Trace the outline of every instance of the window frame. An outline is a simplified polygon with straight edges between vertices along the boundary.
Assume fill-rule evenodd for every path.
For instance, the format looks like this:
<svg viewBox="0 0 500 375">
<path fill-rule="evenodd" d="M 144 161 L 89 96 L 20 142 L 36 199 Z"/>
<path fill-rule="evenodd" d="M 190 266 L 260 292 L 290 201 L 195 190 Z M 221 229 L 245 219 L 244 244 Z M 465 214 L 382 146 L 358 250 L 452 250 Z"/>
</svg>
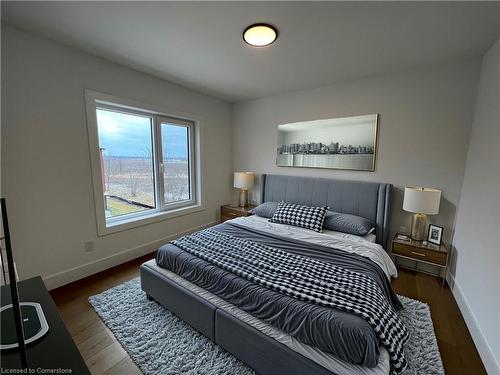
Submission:
<svg viewBox="0 0 500 375">
<path fill-rule="evenodd" d="M 157 160 L 161 160 L 159 167 L 160 171 L 158 181 L 158 195 L 161 199 L 160 207 L 163 207 L 167 209 L 174 209 L 189 206 L 194 204 L 196 200 L 195 194 L 196 188 L 196 176 L 195 171 L 196 167 L 193 162 L 195 151 L 193 147 L 195 139 L 194 124 L 192 121 L 160 115 L 158 115 L 156 119 L 156 136 L 158 140 L 156 150 L 158 155 Z M 188 149 L 189 189 L 190 198 L 186 200 L 169 203 L 165 202 L 165 175 L 164 170 L 165 163 L 163 159 L 163 142 L 161 126 L 163 124 L 170 124 L 185 127 L 188 129 Z"/>
<path fill-rule="evenodd" d="M 85 89 L 85 99 L 93 191 L 94 191 L 94 202 L 98 237 L 171 218 L 204 210 L 205 206 L 202 195 L 201 153 L 200 138 L 200 117 L 178 111 L 140 103 L 133 100 L 118 97 Z M 99 139 L 96 112 L 98 108 L 129 114 L 134 114 L 151 118 L 152 134 L 152 147 L 153 177 L 155 200 L 155 208 L 109 218 L 105 218 L 105 202 L 100 158 Z M 189 127 L 189 142 L 188 149 L 189 155 L 190 199 L 186 201 L 165 203 L 164 190 L 163 163 L 161 129 L 162 120 L 167 120 L 168 123 L 177 124 Z"/>
</svg>

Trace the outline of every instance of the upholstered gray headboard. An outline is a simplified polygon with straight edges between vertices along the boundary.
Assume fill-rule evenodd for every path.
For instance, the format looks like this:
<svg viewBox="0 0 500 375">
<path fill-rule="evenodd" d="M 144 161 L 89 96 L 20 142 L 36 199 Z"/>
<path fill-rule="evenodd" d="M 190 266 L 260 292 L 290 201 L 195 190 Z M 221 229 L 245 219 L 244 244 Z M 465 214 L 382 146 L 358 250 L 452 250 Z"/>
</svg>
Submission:
<svg viewBox="0 0 500 375">
<path fill-rule="evenodd" d="M 262 175 L 261 194 L 262 202 L 275 201 L 282 201 L 312 206 L 321 206 L 328 205 L 332 211 L 360 216 L 370 220 L 376 224 L 376 241 L 386 249 L 389 234 L 391 201 L 392 197 L 392 184 L 318 178 L 278 175 Z"/>
</svg>

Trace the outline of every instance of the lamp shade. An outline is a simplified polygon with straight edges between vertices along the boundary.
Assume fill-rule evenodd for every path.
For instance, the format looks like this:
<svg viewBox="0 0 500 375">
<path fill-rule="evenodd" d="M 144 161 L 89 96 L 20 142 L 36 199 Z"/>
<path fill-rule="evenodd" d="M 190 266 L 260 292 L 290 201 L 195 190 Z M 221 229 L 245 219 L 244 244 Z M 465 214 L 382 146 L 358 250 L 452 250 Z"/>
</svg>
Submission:
<svg viewBox="0 0 500 375">
<path fill-rule="evenodd" d="M 249 189 L 253 187 L 254 181 L 254 174 L 251 172 L 235 172 L 234 175 L 234 187 L 236 188 L 245 189 Z"/>
<path fill-rule="evenodd" d="M 438 214 L 439 210 L 441 194 L 441 190 L 431 188 L 417 187 L 405 187 L 403 206 L 404 210 L 409 212 L 426 214 L 429 215 Z"/>
</svg>

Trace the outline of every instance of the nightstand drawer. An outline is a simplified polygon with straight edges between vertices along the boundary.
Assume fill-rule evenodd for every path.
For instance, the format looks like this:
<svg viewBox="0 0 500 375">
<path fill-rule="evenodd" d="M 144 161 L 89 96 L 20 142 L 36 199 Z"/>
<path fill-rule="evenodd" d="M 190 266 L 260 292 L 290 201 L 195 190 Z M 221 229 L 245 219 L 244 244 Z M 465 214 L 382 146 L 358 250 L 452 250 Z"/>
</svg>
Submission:
<svg viewBox="0 0 500 375">
<path fill-rule="evenodd" d="M 228 220 L 234 219 L 238 217 L 245 216 L 245 215 L 228 214 L 227 213 L 225 214 L 221 214 L 221 222 L 224 222 Z"/>
<path fill-rule="evenodd" d="M 435 251 L 421 248 L 417 248 L 412 246 L 394 242 L 392 250 L 393 254 L 395 254 L 415 259 L 444 266 L 446 266 L 447 254 L 443 252 Z"/>
<path fill-rule="evenodd" d="M 222 222 L 236 218 L 241 217 L 251 216 L 250 210 L 255 206 L 249 206 L 244 208 L 231 206 L 225 205 L 227 206 L 221 206 L 220 217 L 221 215 L 221 222 Z"/>
<path fill-rule="evenodd" d="M 234 208 L 226 206 L 222 206 L 224 207 L 221 207 L 221 216 L 227 216 L 232 218 L 248 216 L 248 212 L 242 210 L 238 208 Z"/>
</svg>

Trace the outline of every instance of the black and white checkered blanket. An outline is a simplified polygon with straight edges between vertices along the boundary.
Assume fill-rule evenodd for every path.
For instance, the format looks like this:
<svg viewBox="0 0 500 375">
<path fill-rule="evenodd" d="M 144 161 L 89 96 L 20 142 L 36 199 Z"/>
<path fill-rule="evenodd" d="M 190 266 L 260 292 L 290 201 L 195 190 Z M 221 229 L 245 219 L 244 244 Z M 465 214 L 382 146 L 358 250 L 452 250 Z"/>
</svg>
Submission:
<svg viewBox="0 0 500 375">
<path fill-rule="evenodd" d="M 171 242 L 177 247 L 223 269 L 255 283 L 303 301 L 321 306 L 334 308 L 363 317 L 375 331 L 390 354 L 393 373 L 398 374 L 402 373 L 407 365 L 403 349 L 409 337 L 409 333 L 375 281 L 368 276 L 325 262 L 294 254 L 272 247 L 241 239 L 211 229 L 207 229 L 180 238 Z"/>
</svg>

